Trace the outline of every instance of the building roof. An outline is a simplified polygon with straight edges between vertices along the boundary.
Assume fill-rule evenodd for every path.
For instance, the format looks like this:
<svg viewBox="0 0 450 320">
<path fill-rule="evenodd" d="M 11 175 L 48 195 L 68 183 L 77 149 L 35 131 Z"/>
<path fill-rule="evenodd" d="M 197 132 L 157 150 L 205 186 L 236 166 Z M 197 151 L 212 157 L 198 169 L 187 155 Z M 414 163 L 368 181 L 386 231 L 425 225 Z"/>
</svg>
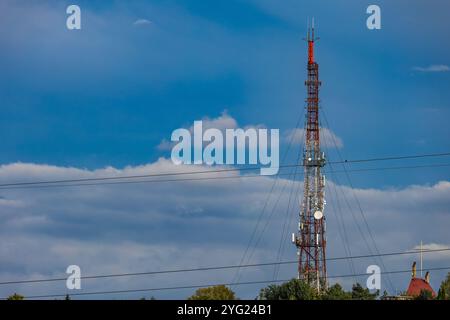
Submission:
<svg viewBox="0 0 450 320">
<path fill-rule="evenodd" d="M 427 290 L 431 292 L 433 297 L 437 296 L 436 295 L 436 294 L 428 282 L 423 279 L 419 278 L 412 278 L 406 293 L 409 296 L 416 296 L 420 295 L 421 290 Z"/>
</svg>

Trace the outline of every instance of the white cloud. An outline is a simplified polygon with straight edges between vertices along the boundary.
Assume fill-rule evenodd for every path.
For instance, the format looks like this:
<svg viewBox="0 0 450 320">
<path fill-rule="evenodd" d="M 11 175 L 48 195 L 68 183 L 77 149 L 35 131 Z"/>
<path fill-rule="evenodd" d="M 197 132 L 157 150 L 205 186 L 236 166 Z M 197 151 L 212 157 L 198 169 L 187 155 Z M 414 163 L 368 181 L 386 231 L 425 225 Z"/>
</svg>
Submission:
<svg viewBox="0 0 450 320">
<path fill-rule="evenodd" d="M 0 254 L 2 261 L 0 268 L 0 280 L 63 275 L 68 264 L 79 264 L 85 274 L 111 273 L 234 264 L 239 262 L 273 183 L 273 178 L 260 176 L 256 178 L 223 179 L 196 181 L 149 183 L 63 188 L 0 190 L 1 199 L 0 208 Z M 363 239 L 369 237 L 352 196 L 353 191 L 359 200 L 380 252 L 403 251 L 416 246 L 422 238 L 429 248 L 442 247 L 441 243 L 450 243 L 448 228 L 450 224 L 450 182 L 444 181 L 431 185 L 418 185 L 395 189 L 354 189 L 336 184 L 329 178 L 326 191 L 327 207 L 328 256 L 333 257 L 344 256 L 336 216 L 342 216 L 353 255 L 367 253 Z M 110 167 L 94 170 L 22 163 L 0 166 L 0 179 L 4 182 L 30 180 L 30 175 L 39 180 L 151 174 L 214 169 L 207 166 L 174 166 L 170 159 L 161 158 L 156 162 L 135 167 L 129 166 L 121 169 Z M 294 183 L 280 177 L 269 200 L 268 209 L 264 215 L 258 233 L 263 235 L 251 262 L 268 262 L 276 258 L 290 190 L 298 190 L 298 198 L 302 193 L 302 181 Z M 135 288 L 225 282 L 233 278 L 233 271 L 213 271 L 186 275 L 127 278 L 83 282 L 86 291 L 108 289 Z M 34 293 L 65 292 L 64 282 L 44 285 L 0 287 L 0 297 L 15 292 L 26 294 Z M 404 255 L 396 257 L 386 257 L 385 262 L 388 270 L 408 270 L 412 261 L 418 257 Z M 271 280 L 273 268 L 243 269 L 243 280 Z M 350 273 L 344 260 L 328 264 L 329 275 L 341 275 Z M 425 255 L 426 267 L 448 265 L 449 256 L 429 257 Z M 160 297 L 184 298 L 195 290 L 150 293 Z M 239 297 L 254 298 L 259 290 L 257 286 L 238 288 Z M 289 233 L 295 231 L 299 206 L 296 200 L 288 226 Z M 345 202 L 341 198 L 342 212 L 336 211 L 335 188 L 341 197 L 346 196 L 353 208 L 345 208 Z M 295 277 L 295 265 L 286 265 L 281 269 L 280 278 Z M 286 240 L 286 248 L 283 260 L 295 260 L 295 248 Z M 358 272 L 364 272 L 372 260 L 354 260 Z M 407 286 L 408 277 L 401 274 L 395 280 L 399 289 Z M 240 176 L 239 172 L 215 173 L 200 176 Z M 442 277 L 442 273 L 433 272 L 432 279 L 435 288 Z M 355 220 L 362 227 L 364 234 L 360 235 Z M 261 229 L 272 215 L 264 234 Z"/>
<path fill-rule="evenodd" d="M 217 129 L 221 131 L 224 136 L 225 134 L 225 129 L 235 129 L 239 127 L 236 119 L 229 115 L 227 110 L 224 110 L 218 117 L 214 118 L 207 117 L 207 116 L 200 119 L 195 120 L 202 120 L 202 125 L 203 131 L 208 129 L 213 128 Z M 175 143 L 168 140 L 169 139 L 164 138 L 157 146 L 157 150 L 162 151 L 171 151 Z M 265 128 L 265 126 L 261 124 L 255 125 L 250 124 L 243 127 L 244 131 L 250 128 L 260 129 L 258 128 Z M 188 127 L 189 132 L 193 133 L 193 124 Z"/>
<path fill-rule="evenodd" d="M 5 199 L 0 197 L 0 208 L 3 209 L 10 207 L 18 207 L 23 206 L 23 203 L 21 201 L 11 200 Z"/>
<path fill-rule="evenodd" d="M 337 135 L 327 128 L 320 128 L 320 138 L 322 143 L 322 147 L 326 146 L 328 148 L 332 147 L 343 148 L 343 142 L 341 138 L 337 136 Z M 295 144 L 303 144 L 305 139 L 305 130 L 302 128 L 298 128 L 294 129 L 289 129 L 284 133 L 284 137 L 285 141 L 289 143 L 291 141 Z"/>
<path fill-rule="evenodd" d="M 215 128 L 224 131 L 227 129 L 234 129 L 238 127 L 237 121 L 231 116 L 228 114 L 227 110 L 224 110 L 221 114 L 221 115 L 215 118 L 204 117 L 201 119 L 203 124 L 203 129 Z M 192 125 L 189 129 L 192 133 L 193 130 Z"/>
<path fill-rule="evenodd" d="M 149 20 L 145 19 L 138 19 L 132 23 L 134 24 L 132 25 L 137 26 L 143 26 L 152 24 L 153 23 Z"/>
<path fill-rule="evenodd" d="M 415 250 L 421 250 L 419 249 L 426 250 L 437 250 L 450 249 L 450 247 L 447 245 L 434 243 L 431 243 L 427 244 L 417 245 L 412 249 Z"/>
<path fill-rule="evenodd" d="M 424 72 L 446 72 L 450 71 L 450 67 L 447 65 L 430 65 L 426 67 L 413 67 L 414 72 L 415 71 Z"/>
<path fill-rule="evenodd" d="M 164 138 L 157 146 L 157 150 L 162 151 L 168 151 L 172 150 L 173 146 L 174 146 L 174 142 L 168 140 Z"/>
<path fill-rule="evenodd" d="M 448 261 L 450 258 L 450 247 L 449 245 L 434 243 L 429 243 L 427 244 L 422 244 L 422 246 L 418 245 L 414 246 L 412 250 L 418 251 L 418 256 L 421 249 L 425 251 L 428 250 L 448 250 L 448 251 L 426 252 L 423 253 L 423 257 L 424 261 L 433 260 L 439 260 L 443 259 Z"/>
</svg>

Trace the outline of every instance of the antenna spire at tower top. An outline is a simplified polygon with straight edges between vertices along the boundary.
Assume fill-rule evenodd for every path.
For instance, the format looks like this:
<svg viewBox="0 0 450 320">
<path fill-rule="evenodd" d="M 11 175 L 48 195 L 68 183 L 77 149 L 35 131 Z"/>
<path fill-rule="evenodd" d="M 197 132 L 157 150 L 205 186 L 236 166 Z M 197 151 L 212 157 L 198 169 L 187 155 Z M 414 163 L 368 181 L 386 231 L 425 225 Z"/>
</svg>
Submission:
<svg viewBox="0 0 450 320">
<path fill-rule="evenodd" d="M 314 16 L 311 21 L 311 27 L 309 23 L 309 17 L 307 20 L 307 33 L 308 51 L 308 64 L 313 64 L 314 62 L 314 41 L 316 40 L 314 32 Z"/>
<path fill-rule="evenodd" d="M 315 38 L 315 24 L 314 17 L 311 18 L 311 22 L 309 17 L 307 17 L 307 35 L 306 39 L 308 42 L 311 41 L 313 42 L 319 38 Z"/>
</svg>

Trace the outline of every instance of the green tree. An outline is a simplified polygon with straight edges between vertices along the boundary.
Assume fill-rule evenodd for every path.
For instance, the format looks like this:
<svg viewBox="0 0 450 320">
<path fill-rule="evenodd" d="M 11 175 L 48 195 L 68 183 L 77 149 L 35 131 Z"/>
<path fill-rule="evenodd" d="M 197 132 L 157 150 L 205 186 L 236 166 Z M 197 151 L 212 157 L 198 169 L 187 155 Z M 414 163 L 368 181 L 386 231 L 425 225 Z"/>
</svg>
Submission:
<svg viewBox="0 0 450 320">
<path fill-rule="evenodd" d="M 340 284 L 334 284 L 333 286 L 329 287 L 326 291 L 321 297 L 324 300 L 351 300 L 352 298 L 352 293 L 345 291 Z"/>
<path fill-rule="evenodd" d="M 352 292 L 345 291 L 340 284 L 335 284 L 331 286 L 324 292 L 318 294 L 316 289 L 304 281 L 296 279 L 293 279 L 288 282 L 278 285 L 272 284 L 265 288 L 261 289 L 258 299 L 265 300 L 345 300 L 375 300 L 380 294 L 378 289 L 375 293 L 371 293 L 369 289 L 365 288 L 358 283 L 352 286 Z M 387 297 L 387 292 L 385 294 Z"/>
<path fill-rule="evenodd" d="M 442 282 L 439 289 L 437 299 L 442 300 L 450 300 L 450 271 L 447 275 L 445 280 L 443 281 Z"/>
<path fill-rule="evenodd" d="M 16 293 L 14 293 L 14 294 L 8 297 L 7 300 L 24 300 L 24 296 L 20 295 Z"/>
<path fill-rule="evenodd" d="M 205 288 L 201 288 L 197 290 L 196 290 L 195 294 L 188 298 L 188 300 L 236 300 L 235 293 L 230 289 L 224 285 L 217 285 L 219 286 L 214 286 Z"/>
<path fill-rule="evenodd" d="M 379 293 L 378 289 L 376 293 L 370 293 L 369 289 L 367 288 L 362 287 L 361 284 L 357 283 L 352 287 L 352 293 L 351 293 L 353 301 L 354 300 L 375 300 L 379 294 Z"/>
<path fill-rule="evenodd" d="M 261 289 L 260 293 L 258 298 L 262 300 L 314 300 L 319 299 L 316 289 L 312 287 L 305 282 L 301 280 L 297 279 L 293 279 L 288 282 L 284 283 L 280 285 L 269 285 L 268 287 Z"/>
<path fill-rule="evenodd" d="M 380 299 L 382 299 L 382 300 L 388 297 L 388 293 L 385 289 L 383 293 L 381 297 L 380 295 Z"/>
<path fill-rule="evenodd" d="M 422 289 L 417 297 L 415 297 L 415 300 L 433 300 L 432 292 L 428 290 Z"/>
</svg>

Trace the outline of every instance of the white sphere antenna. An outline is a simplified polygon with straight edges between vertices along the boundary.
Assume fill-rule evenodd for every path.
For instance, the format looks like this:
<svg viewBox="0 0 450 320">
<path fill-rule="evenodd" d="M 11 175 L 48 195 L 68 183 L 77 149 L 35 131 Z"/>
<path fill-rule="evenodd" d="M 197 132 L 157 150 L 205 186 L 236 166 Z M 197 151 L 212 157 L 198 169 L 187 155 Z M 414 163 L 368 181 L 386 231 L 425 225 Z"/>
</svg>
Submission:
<svg viewBox="0 0 450 320">
<path fill-rule="evenodd" d="M 317 220 L 319 220 L 323 218 L 323 214 L 322 212 L 318 210 L 319 211 L 315 211 L 314 214 L 314 218 Z"/>
</svg>

